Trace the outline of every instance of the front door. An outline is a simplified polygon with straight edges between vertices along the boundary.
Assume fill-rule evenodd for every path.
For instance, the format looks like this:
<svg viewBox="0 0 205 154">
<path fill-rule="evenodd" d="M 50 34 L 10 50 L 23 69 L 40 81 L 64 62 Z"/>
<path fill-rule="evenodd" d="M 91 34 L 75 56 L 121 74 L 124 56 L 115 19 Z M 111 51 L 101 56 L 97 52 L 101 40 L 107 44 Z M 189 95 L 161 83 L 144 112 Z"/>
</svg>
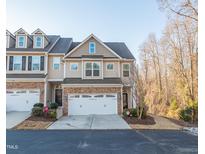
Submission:
<svg viewBox="0 0 205 154">
<path fill-rule="evenodd" d="M 62 106 L 62 89 L 55 89 L 55 102 L 60 106 Z"/>
<path fill-rule="evenodd" d="M 127 93 L 123 93 L 123 109 L 127 109 L 128 107 L 128 94 Z"/>
</svg>

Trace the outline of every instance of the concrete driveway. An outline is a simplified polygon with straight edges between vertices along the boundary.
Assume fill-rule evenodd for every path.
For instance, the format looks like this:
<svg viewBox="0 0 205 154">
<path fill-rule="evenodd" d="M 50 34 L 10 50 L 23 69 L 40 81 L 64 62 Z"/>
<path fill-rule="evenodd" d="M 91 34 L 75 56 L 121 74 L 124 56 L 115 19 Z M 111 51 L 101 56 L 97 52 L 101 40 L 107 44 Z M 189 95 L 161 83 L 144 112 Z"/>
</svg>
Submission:
<svg viewBox="0 0 205 154">
<path fill-rule="evenodd" d="M 106 129 L 131 129 L 127 123 L 118 115 L 76 115 L 74 116 L 65 116 L 61 118 L 52 124 L 48 129 L 97 129 L 101 130 Z"/>
<path fill-rule="evenodd" d="M 10 129 L 17 125 L 26 119 L 30 116 L 30 112 L 23 111 L 21 112 L 14 111 L 10 112 L 7 112 L 6 115 L 6 128 L 9 129 Z"/>
</svg>

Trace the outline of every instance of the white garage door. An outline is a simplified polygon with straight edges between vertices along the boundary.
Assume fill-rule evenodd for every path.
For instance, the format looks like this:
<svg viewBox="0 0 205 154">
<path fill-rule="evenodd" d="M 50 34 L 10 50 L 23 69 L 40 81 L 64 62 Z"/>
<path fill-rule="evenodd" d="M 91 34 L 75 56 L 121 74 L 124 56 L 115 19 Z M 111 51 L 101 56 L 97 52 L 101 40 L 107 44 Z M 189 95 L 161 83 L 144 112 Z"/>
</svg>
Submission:
<svg viewBox="0 0 205 154">
<path fill-rule="evenodd" d="M 31 111 L 32 108 L 35 103 L 39 103 L 40 93 L 40 91 L 38 90 L 7 90 L 6 99 L 7 104 L 6 105 L 6 110 L 9 111 Z"/>
<path fill-rule="evenodd" d="M 68 114 L 71 115 L 79 115 L 98 114 L 117 114 L 117 94 L 78 94 L 73 94 L 68 96 L 68 103 L 69 101 L 68 108 Z"/>
</svg>

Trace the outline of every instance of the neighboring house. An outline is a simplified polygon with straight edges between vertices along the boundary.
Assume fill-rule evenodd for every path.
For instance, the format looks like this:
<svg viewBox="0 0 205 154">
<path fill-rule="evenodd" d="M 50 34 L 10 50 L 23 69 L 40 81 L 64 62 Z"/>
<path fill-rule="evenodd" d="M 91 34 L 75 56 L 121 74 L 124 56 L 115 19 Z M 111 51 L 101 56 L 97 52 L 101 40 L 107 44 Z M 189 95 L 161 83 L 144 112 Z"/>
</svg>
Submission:
<svg viewBox="0 0 205 154">
<path fill-rule="evenodd" d="M 7 111 L 15 110 L 16 111 L 30 111 L 33 105 L 38 102 L 42 102 L 45 106 L 49 102 L 55 102 L 62 106 L 64 115 L 104 114 L 121 114 L 125 108 L 131 108 L 136 106 L 134 76 L 135 58 L 124 43 L 120 42 L 103 42 L 92 34 L 81 42 L 73 42 L 72 38 L 62 38 L 57 35 L 47 35 L 39 29 L 35 30 L 31 35 L 21 28 L 14 35 L 7 31 L 7 53 L 6 57 L 7 63 L 7 72 L 6 76 L 7 80 Z"/>
</svg>

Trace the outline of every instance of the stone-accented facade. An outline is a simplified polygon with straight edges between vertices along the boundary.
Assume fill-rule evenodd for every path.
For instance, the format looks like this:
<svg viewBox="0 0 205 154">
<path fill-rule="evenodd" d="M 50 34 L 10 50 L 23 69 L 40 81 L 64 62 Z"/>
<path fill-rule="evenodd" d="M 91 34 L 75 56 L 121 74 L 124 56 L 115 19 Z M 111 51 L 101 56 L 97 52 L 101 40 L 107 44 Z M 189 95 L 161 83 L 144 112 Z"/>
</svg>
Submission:
<svg viewBox="0 0 205 154">
<path fill-rule="evenodd" d="M 121 87 L 74 87 L 76 88 L 70 87 L 64 87 L 63 90 L 63 114 L 65 115 L 69 115 L 68 110 L 69 105 L 67 104 L 69 104 L 68 99 L 68 94 L 78 93 L 82 94 L 83 93 L 92 93 L 90 94 L 95 93 L 117 93 L 117 100 L 118 110 L 118 114 L 121 114 Z"/>
<path fill-rule="evenodd" d="M 40 89 L 40 99 L 39 101 L 43 103 L 44 101 L 44 82 L 7 82 L 6 85 L 6 89 L 11 89 L 9 90 L 14 89 Z"/>
</svg>

